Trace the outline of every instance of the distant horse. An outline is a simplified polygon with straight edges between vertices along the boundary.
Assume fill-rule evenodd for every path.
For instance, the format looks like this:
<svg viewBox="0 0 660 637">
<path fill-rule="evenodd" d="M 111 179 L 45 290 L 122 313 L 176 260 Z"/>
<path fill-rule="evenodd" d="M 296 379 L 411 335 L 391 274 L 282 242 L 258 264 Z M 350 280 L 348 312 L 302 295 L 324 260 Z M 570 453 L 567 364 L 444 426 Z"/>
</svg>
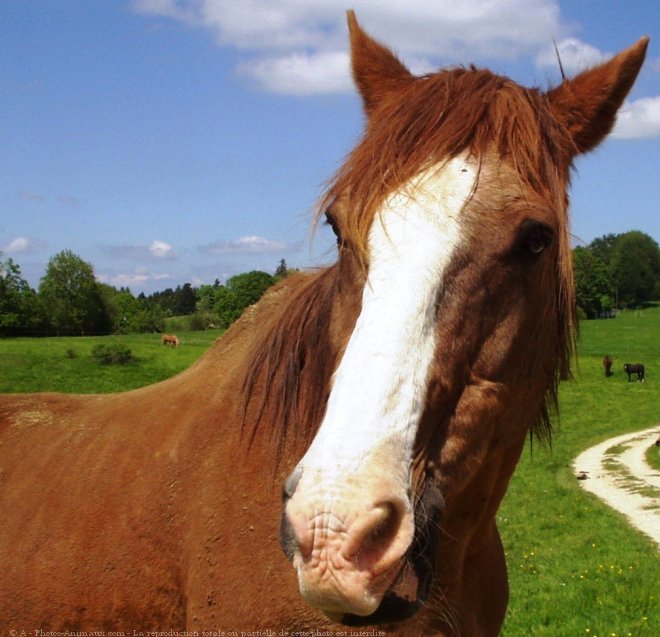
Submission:
<svg viewBox="0 0 660 637">
<path fill-rule="evenodd" d="M 638 382 L 643 382 L 645 375 L 645 368 L 643 364 L 624 364 L 624 370 L 628 376 L 628 382 L 631 382 L 632 376 L 636 375 Z"/>
<path fill-rule="evenodd" d="M 573 345 L 574 301 L 566 191 L 573 157 L 596 146 L 610 129 L 643 61 L 647 40 L 545 93 L 471 66 L 415 78 L 392 53 L 363 33 L 351 12 L 349 16 L 353 72 L 368 118 L 365 134 L 334 179 L 320 205 L 337 236 L 338 262 L 318 272 L 288 276 L 247 313 L 191 368 L 168 381 L 119 395 L 7 395 L 0 400 L 0 573 L 0 625 L 18 630 L 219 630 L 336 631 L 337 624 L 376 625 L 385 633 L 404 637 L 498 635 L 509 597 L 504 555 L 495 516 L 530 430 L 549 436 L 548 403 L 555 404 L 558 380 L 567 374 Z"/>
<path fill-rule="evenodd" d="M 603 359 L 603 361 L 602 361 L 606 377 L 611 377 L 612 373 L 611 369 L 613 364 L 613 361 L 611 357 L 606 355 Z"/>
<path fill-rule="evenodd" d="M 178 348 L 179 344 L 179 340 L 176 335 L 168 334 L 164 334 L 161 339 L 164 346 L 170 345 L 173 347 Z"/>
</svg>

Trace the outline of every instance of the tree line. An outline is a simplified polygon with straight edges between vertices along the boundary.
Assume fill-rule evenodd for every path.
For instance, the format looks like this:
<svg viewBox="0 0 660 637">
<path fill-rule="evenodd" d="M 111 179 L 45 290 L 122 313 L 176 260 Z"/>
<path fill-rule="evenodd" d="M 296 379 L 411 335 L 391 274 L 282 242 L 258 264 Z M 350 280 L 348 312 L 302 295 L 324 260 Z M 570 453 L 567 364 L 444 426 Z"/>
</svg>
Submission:
<svg viewBox="0 0 660 637">
<path fill-rule="evenodd" d="M 573 259 L 577 305 L 580 318 L 595 318 L 612 316 L 614 309 L 640 307 L 653 300 L 660 300 L 660 248 L 655 240 L 645 233 L 633 230 L 622 234 L 607 234 L 594 240 L 585 247 L 578 247 L 573 250 Z"/>
<path fill-rule="evenodd" d="M 187 329 L 226 328 L 240 316 L 244 308 L 256 302 L 268 288 L 290 272 L 283 258 L 273 275 L 262 271 L 253 271 L 231 277 L 222 285 L 217 278 L 214 284 L 195 287 L 189 283 L 147 295 L 141 293 L 136 296 L 126 287 L 117 288 L 97 281 L 91 265 L 69 250 L 64 250 L 51 258 L 37 290 L 33 290 L 21 274 L 20 266 L 11 258 L 4 258 L 0 252 L 0 335 L 94 335 L 116 333 L 162 332 L 165 328 L 165 322 L 169 317 L 184 316 L 188 318 L 186 325 Z"/>
<path fill-rule="evenodd" d="M 21 274 L 20 267 L 13 259 L 0 256 L 0 335 L 81 335 L 164 331 L 166 318 L 177 316 L 188 316 L 188 329 L 204 329 L 211 326 L 225 328 L 238 318 L 244 309 L 257 301 L 270 286 L 287 275 L 289 271 L 283 258 L 272 275 L 262 271 L 253 271 L 231 277 L 222 285 L 217 278 L 214 284 L 195 287 L 189 283 L 150 294 L 133 295 L 128 288 L 117 288 L 97 281 L 92 266 L 67 249 L 51 257 L 37 290 L 33 290 Z M 621 234 L 608 234 L 594 240 L 588 246 L 574 248 L 573 255 L 578 312 L 581 318 L 595 318 L 612 315 L 614 308 L 639 307 L 652 300 L 660 300 L 660 250 L 657 241 L 637 230 Z"/>
</svg>

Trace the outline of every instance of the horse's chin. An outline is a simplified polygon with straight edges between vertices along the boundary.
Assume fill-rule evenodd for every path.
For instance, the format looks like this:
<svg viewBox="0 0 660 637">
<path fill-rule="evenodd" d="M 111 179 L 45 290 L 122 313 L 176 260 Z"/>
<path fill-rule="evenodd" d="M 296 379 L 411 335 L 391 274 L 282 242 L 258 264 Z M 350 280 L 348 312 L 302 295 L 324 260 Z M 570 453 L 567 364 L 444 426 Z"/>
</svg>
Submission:
<svg viewBox="0 0 660 637">
<path fill-rule="evenodd" d="M 420 575 L 409 564 L 405 564 L 399 575 L 391 587 L 385 594 L 377 609 L 371 614 L 364 616 L 346 613 L 325 612 L 326 616 L 334 622 L 354 627 L 395 623 L 403 621 L 413 616 L 422 606 L 428 594 L 431 576 L 430 572 L 426 572 Z"/>
</svg>

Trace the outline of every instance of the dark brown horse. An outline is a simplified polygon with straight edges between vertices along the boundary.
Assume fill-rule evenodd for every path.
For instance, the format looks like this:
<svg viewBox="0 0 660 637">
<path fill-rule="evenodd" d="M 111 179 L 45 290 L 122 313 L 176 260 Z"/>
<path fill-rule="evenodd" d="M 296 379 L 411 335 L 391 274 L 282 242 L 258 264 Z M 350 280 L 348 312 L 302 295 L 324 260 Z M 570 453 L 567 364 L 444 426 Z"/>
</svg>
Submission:
<svg viewBox="0 0 660 637">
<path fill-rule="evenodd" d="M 626 363 L 623 367 L 624 367 L 624 371 L 628 377 L 628 382 L 631 382 L 633 376 L 636 376 L 636 380 L 639 382 L 644 382 L 645 376 L 645 369 L 644 365 L 639 363 L 633 364 Z"/>
<path fill-rule="evenodd" d="M 610 377 L 612 374 L 611 368 L 612 370 L 613 361 L 611 357 L 607 355 L 603 358 L 602 364 L 603 362 L 604 372 L 606 377 Z"/>
<path fill-rule="evenodd" d="M 529 431 L 548 435 L 548 405 L 555 401 L 558 379 L 566 375 L 573 341 L 573 292 L 566 192 L 573 158 L 597 145 L 607 135 L 644 59 L 646 38 L 604 64 L 546 92 L 520 87 L 509 79 L 469 67 L 416 78 L 386 49 L 367 36 L 349 14 L 353 71 L 367 114 L 366 132 L 332 183 L 321 204 L 338 240 L 338 262 L 320 272 L 289 277 L 242 317 L 190 370 L 166 382 L 123 394 L 98 396 L 42 395 L 4 396 L 0 402 L 1 441 L 0 624 L 6 630 L 171 630 L 339 630 L 337 623 L 377 626 L 397 636 L 498 634 L 508 598 L 506 566 L 494 517 Z"/>
</svg>

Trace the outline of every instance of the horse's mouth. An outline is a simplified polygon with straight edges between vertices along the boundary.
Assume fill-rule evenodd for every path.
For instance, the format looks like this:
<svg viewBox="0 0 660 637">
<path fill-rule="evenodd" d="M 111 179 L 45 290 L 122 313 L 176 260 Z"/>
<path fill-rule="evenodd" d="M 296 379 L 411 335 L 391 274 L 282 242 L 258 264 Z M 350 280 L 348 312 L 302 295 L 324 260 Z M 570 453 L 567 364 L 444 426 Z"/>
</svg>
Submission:
<svg viewBox="0 0 660 637">
<path fill-rule="evenodd" d="M 433 566 L 438 546 L 438 530 L 444 507 L 444 500 L 438 488 L 430 482 L 426 485 L 416 507 L 416 515 L 418 522 L 412 544 L 399 574 L 383 598 L 377 609 L 371 615 L 363 616 L 347 613 L 325 613 L 331 620 L 349 626 L 357 627 L 401 622 L 411 617 L 424 605 L 430 593 L 434 577 Z"/>
<path fill-rule="evenodd" d="M 413 616 L 422 606 L 428 596 L 432 577 L 430 571 L 426 570 L 419 575 L 412 565 L 406 560 L 396 580 L 385 594 L 378 608 L 371 615 L 364 616 L 347 613 L 339 613 L 329 612 L 325 613 L 332 621 L 354 627 L 385 624 L 400 622 Z"/>
</svg>

